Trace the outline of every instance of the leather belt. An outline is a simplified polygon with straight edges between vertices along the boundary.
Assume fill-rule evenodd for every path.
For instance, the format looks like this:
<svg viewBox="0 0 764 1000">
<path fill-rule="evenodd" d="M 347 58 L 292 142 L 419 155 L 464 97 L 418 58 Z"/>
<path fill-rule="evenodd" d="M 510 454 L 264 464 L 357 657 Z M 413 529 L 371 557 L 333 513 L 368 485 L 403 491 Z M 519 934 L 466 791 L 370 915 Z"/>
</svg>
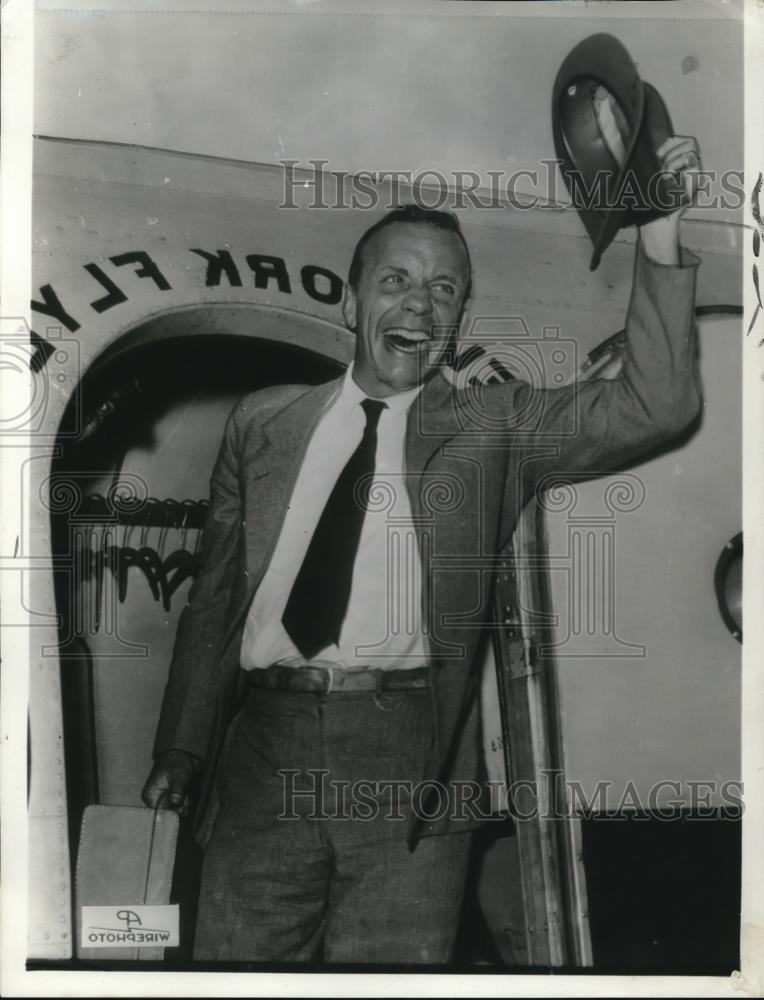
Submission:
<svg viewBox="0 0 764 1000">
<path fill-rule="evenodd" d="M 250 683 L 253 687 L 275 691 L 286 691 L 325 694 L 336 692 L 380 692 L 422 689 L 429 687 L 429 668 L 425 666 L 406 670 L 394 670 L 386 671 L 376 668 L 353 670 L 339 668 L 293 667 L 275 665 L 265 669 L 254 669 L 250 671 Z"/>
</svg>

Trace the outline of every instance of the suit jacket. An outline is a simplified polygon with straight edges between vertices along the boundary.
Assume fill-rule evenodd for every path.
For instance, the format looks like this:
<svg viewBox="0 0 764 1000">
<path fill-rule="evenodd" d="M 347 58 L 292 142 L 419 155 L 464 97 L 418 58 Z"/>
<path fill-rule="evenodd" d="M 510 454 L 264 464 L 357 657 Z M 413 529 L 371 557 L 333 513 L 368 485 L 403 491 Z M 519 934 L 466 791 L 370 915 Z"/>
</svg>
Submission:
<svg viewBox="0 0 764 1000">
<path fill-rule="evenodd" d="M 603 474 L 674 437 L 696 416 L 701 405 L 693 308 L 697 258 L 684 252 L 683 267 L 660 266 L 638 250 L 627 320 L 627 346 L 621 377 L 539 390 L 519 381 L 459 392 L 441 373 L 429 379 L 408 413 L 403 479 L 410 496 L 423 565 L 423 620 L 433 668 L 431 690 L 435 737 L 428 761 L 423 761 L 422 778 L 473 781 L 478 774 L 479 729 L 476 668 L 478 643 L 489 623 L 495 554 L 507 545 L 523 505 L 550 474 Z M 170 749 L 184 749 L 204 761 L 197 834 L 202 845 L 208 840 L 215 814 L 215 770 L 235 702 L 242 631 L 249 606 L 268 565 L 310 434 L 340 385 L 338 380 L 318 386 L 277 386 L 254 393 L 239 401 L 229 418 L 211 481 L 211 502 L 203 542 L 203 567 L 181 616 L 155 743 L 155 755 Z M 412 842 L 422 833 L 441 833 L 454 825 L 447 812 L 441 820 L 408 830 Z"/>
</svg>

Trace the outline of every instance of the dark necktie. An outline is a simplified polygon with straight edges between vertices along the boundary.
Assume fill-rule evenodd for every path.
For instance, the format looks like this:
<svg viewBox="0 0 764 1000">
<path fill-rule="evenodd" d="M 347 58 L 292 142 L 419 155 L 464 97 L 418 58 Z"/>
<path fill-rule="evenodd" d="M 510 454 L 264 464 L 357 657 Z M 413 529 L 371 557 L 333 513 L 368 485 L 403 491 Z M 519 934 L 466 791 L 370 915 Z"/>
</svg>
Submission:
<svg viewBox="0 0 764 1000">
<path fill-rule="evenodd" d="M 319 520 L 288 600 L 282 619 L 286 631 L 304 658 L 309 659 L 332 642 L 338 643 L 342 624 L 349 604 L 353 570 L 367 506 L 366 502 L 375 466 L 378 419 L 386 404 L 366 398 L 361 403 L 366 415 L 366 424 L 362 439 L 340 474 Z"/>
</svg>

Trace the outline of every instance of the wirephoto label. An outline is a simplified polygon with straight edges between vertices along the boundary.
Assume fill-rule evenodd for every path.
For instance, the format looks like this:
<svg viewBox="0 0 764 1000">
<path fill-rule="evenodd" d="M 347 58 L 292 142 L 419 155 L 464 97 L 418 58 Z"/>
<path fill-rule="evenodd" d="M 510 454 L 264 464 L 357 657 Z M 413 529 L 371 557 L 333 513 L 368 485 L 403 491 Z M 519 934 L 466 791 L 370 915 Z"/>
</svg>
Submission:
<svg viewBox="0 0 764 1000">
<path fill-rule="evenodd" d="M 147 946 L 174 947 L 179 946 L 179 908 L 177 904 L 165 905 L 105 906 L 82 906 L 81 911 L 82 919 L 81 944 L 82 948 L 103 948 Z"/>
</svg>

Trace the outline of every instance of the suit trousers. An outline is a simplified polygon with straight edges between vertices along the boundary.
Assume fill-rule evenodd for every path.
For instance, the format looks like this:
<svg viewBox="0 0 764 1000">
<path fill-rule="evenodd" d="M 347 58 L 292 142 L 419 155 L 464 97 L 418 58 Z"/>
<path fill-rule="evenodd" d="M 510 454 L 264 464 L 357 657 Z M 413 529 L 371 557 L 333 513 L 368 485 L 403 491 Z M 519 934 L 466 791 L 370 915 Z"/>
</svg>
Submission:
<svg viewBox="0 0 764 1000">
<path fill-rule="evenodd" d="M 229 729 L 219 773 L 220 808 L 203 864 L 194 958 L 203 961 L 312 962 L 400 965 L 446 964 L 451 956 L 461 908 L 471 837 L 469 831 L 422 838 L 413 851 L 406 844 L 407 822 L 432 741 L 432 709 L 429 689 L 385 693 L 363 692 L 301 693 L 253 690 Z"/>
</svg>

